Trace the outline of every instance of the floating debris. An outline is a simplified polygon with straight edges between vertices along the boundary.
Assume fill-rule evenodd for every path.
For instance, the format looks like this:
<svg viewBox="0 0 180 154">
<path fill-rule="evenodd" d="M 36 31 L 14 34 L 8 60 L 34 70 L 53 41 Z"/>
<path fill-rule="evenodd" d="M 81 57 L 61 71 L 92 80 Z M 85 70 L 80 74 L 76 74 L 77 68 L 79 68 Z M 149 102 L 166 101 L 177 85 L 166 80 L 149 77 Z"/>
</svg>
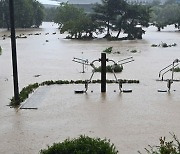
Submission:
<svg viewBox="0 0 180 154">
<path fill-rule="evenodd" d="M 32 77 L 40 77 L 42 75 L 35 75 Z"/>
<path fill-rule="evenodd" d="M 170 47 L 174 47 L 178 45 L 176 43 L 170 44 L 168 44 L 163 42 L 160 44 L 152 44 L 151 47 L 161 47 L 165 48 Z"/>
<path fill-rule="evenodd" d="M 137 53 L 137 50 L 132 50 L 129 52 L 133 53 Z"/>
</svg>

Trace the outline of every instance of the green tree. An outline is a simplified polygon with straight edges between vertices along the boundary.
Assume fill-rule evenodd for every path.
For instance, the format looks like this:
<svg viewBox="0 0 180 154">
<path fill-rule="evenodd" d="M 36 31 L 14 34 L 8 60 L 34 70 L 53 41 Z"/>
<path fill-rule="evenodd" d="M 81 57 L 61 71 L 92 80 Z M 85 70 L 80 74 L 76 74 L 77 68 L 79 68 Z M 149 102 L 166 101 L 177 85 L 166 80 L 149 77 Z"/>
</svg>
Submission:
<svg viewBox="0 0 180 154">
<path fill-rule="evenodd" d="M 54 7 L 50 8 L 46 8 L 44 9 L 45 15 L 44 21 L 51 22 L 53 22 L 55 18 L 57 9 Z"/>
<path fill-rule="evenodd" d="M 64 24 L 67 22 L 76 20 L 80 18 L 80 16 L 84 14 L 83 10 L 81 9 L 79 9 L 70 4 L 66 3 L 61 3 L 59 7 L 57 9 L 57 15 L 56 13 L 55 19 L 54 21 L 59 24 L 60 29 L 63 25 Z"/>
<path fill-rule="evenodd" d="M 158 28 L 158 32 L 159 31 L 165 27 L 166 26 L 168 25 L 165 23 L 165 17 L 163 15 L 163 10 L 162 12 L 163 8 L 159 6 L 154 6 L 150 9 L 152 10 L 151 15 L 151 19 L 150 20 L 152 24 Z"/>
<path fill-rule="evenodd" d="M 32 6 L 33 4 L 33 24 L 35 27 L 39 27 L 41 25 L 45 15 L 44 8 L 44 6 L 40 3 L 37 1 L 33 1 Z"/>
<path fill-rule="evenodd" d="M 1 0 L 0 3 L 0 8 L 1 6 L 0 11 L 0 18 L 1 16 L 0 23 L 0 27 L 9 29 L 10 25 L 9 22 L 10 24 L 9 17 L 9 1 L 7 0 Z"/>
<path fill-rule="evenodd" d="M 117 14 L 119 14 L 123 11 L 121 10 L 123 5 L 125 6 L 125 1 L 121 0 L 102 0 L 102 3 L 100 4 L 97 3 L 94 7 L 93 9 L 95 13 L 94 15 L 98 21 L 102 26 L 107 28 L 107 35 L 106 33 L 105 37 L 109 37 L 111 36 L 110 33 L 110 29 L 113 29 L 113 27 L 111 23 L 116 19 Z"/>
<path fill-rule="evenodd" d="M 28 28 L 34 25 L 37 27 L 39 27 L 39 26 L 42 22 L 44 14 L 43 13 L 43 8 L 41 4 L 38 1 L 34 0 L 18 0 L 14 1 L 15 26 L 18 28 Z M 0 16 L 2 17 L 0 21 L 0 25 L 1 27 L 5 27 L 9 29 L 9 0 L 1 0 L 0 3 L 0 7 L 2 7 L 2 9 L 0 12 Z"/>
<path fill-rule="evenodd" d="M 136 27 L 139 25 L 144 26 L 148 26 L 150 15 L 149 16 L 150 11 L 149 7 L 144 6 L 140 5 L 130 5 L 126 2 L 123 0 L 102 0 L 102 3 L 100 4 L 96 4 L 95 8 L 94 8 L 96 20 L 101 23 L 102 27 L 106 27 L 107 29 L 107 33 L 105 37 L 111 38 L 110 32 L 110 28 L 112 30 L 118 31 L 116 38 L 118 38 L 122 30 L 126 33 L 128 34 L 128 39 L 134 39 L 136 38 L 141 39 L 144 32 L 141 27 Z"/>
<path fill-rule="evenodd" d="M 123 28 L 124 28 L 125 33 L 129 34 L 128 35 L 128 39 L 142 39 L 142 34 L 146 32 L 142 29 L 142 26 L 148 27 L 149 25 L 150 14 L 150 10 L 149 7 L 144 6 L 140 5 L 129 5 L 129 6 L 125 15 L 124 16 L 124 20 L 125 20 Z"/>
<path fill-rule="evenodd" d="M 174 24 L 177 28 L 179 28 L 180 22 L 180 5 L 176 3 L 170 3 L 168 2 L 166 3 L 162 6 L 154 6 L 150 9 L 152 9 L 151 17 L 151 21 L 153 24 L 154 25 L 158 28 L 158 32 L 159 31 L 168 25 Z"/>
<path fill-rule="evenodd" d="M 85 13 L 84 10 L 83 10 L 72 5 L 67 3 L 62 3 L 57 9 L 57 14 L 55 20 L 55 22 L 59 24 L 60 32 L 62 33 L 67 32 L 71 35 L 68 37 L 72 38 L 79 39 L 86 37 L 91 38 L 93 37 L 93 32 L 97 32 L 98 30 L 98 25 L 94 19 L 93 21 L 93 18 Z"/>
</svg>

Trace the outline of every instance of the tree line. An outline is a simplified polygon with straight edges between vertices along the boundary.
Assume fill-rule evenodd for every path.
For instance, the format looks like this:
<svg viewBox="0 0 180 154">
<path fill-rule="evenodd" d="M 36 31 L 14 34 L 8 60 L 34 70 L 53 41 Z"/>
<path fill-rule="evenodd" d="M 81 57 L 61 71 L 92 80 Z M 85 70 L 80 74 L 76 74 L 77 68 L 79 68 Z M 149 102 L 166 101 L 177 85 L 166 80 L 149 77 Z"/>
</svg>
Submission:
<svg viewBox="0 0 180 154">
<path fill-rule="evenodd" d="M 174 24 L 176 29 L 177 28 L 180 29 L 180 5 L 177 1 L 173 0 L 169 0 L 167 1 L 162 5 L 157 1 L 156 5 L 153 5 L 151 8 L 152 12 L 151 10 L 151 18 L 150 22 L 155 26 L 159 29 L 157 30 L 160 31 L 160 30 L 165 28 L 166 26 Z"/>
<path fill-rule="evenodd" d="M 77 8 L 72 5 L 67 3 L 62 3 L 57 9 L 57 13 L 54 22 L 59 23 L 60 33 L 69 32 L 69 38 L 81 39 L 86 38 L 93 38 L 93 34 L 96 33 L 97 35 L 102 33 L 106 33 L 104 37 L 110 39 L 119 39 L 120 34 L 122 32 L 126 33 L 128 37 L 120 38 L 121 39 L 142 39 L 142 35 L 144 31 L 141 26 L 148 26 L 149 21 L 150 17 L 150 6 L 134 5 L 129 5 L 126 1 L 122 0 L 102 0 L 102 3 L 94 5 L 93 9 L 93 13 L 89 14 L 85 13 L 83 9 Z M 111 32 L 117 32 L 116 36 L 112 36 Z"/>
<path fill-rule="evenodd" d="M 66 3 L 61 3 L 59 7 L 55 9 L 56 14 L 54 18 L 54 22 L 59 23 L 60 33 L 68 32 L 69 34 L 68 38 L 72 38 L 79 39 L 89 38 L 89 39 L 93 38 L 93 34 L 96 33 L 97 35 L 105 32 L 106 34 L 104 37 L 111 40 L 116 39 L 114 40 L 121 39 L 142 39 L 142 35 L 146 32 L 141 27 L 147 27 L 151 25 L 156 26 L 159 31 L 168 25 L 174 24 L 176 28 L 180 29 L 180 4 L 173 0 L 169 0 L 162 4 L 157 0 L 153 1 L 151 4 L 145 5 L 133 4 L 129 4 L 123 0 L 102 0 L 102 3 L 93 5 L 93 13 L 86 13 L 83 9 L 75 7 L 76 6 Z M 126 37 L 119 38 L 121 33 L 127 34 Z M 111 34 L 112 32 L 117 34 L 115 36 Z"/>
<path fill-rule="evenodd" d="M 66 32 L 69 33 L 68 37 L 78 39 L 90 39 L 94 38 L 94 34 L 98 35 L 104 33 L 106 33 L 104 37 L 111 40 L 124 39 L 142 39 L 142 35 L 146 32 L 142 28 L 151 25 L 156 26 L 159 31 L 168 25 L 174 24 L 176 28 L 180 29 L 180 4 L 173 0 L 168 0 L 162 5 L 158 0 L 154 0 L 151 4 L 146 5 L 134 4 L 136 3 L 130 4 L 123 0 L 104 0 L 99 4 L 94 4 L 90 6 L 86 6 L 85 10 L 78 6 L 67 3 L 61 3 L 58 7 L 54 8 L 44 8 L 43 5 L 36 0 L 14 0 L 15 12 L 15 27 L 20 28 L 39 27 L 42 23 L 43 20 L 48 21 L 53 21 L 59 24 L 60 32 L 62 33 Z M 0 28 L 10 28 L 9 19 L 9 0 L 0 0 Z M 125 33 L 126 35 L 120 35 Z"/>
<path fill-rule="evenodd" d="M 41 25 L 44 18 L 44 8 L 42 4 L 35 0 L 15 0 L 14 3 L 14 7 L 15 13 L 14 11 L 15 19 L 15 24 L 16 28 L 29 28 L 33 26 L 34 27 L 38 27 Z M 8 28 L 8 30 L 10 26 L 9 17 L 9 0 L 1 0 L 0 3 L 0 28 Z"/>
</svg>

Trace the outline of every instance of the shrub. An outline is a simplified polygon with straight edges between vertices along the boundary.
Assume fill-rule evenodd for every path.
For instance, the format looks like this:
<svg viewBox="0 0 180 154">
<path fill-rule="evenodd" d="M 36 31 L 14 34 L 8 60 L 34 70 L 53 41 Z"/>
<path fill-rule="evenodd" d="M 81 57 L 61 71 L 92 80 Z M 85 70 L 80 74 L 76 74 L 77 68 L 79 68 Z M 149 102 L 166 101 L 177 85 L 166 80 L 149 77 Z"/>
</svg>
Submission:
<svg viewBox="0 0 180 154">
<path fill-rule="evenodd" d="M 37 83 L 33 83 L 35 84 L 31 84 L 26 87 L 23 88 L 19 94 L 19 103 L 21 103 L 27 99 L 29 95 L 30 94 L 34 92 L 34 90 L 36 90 L 39 86 L 39 84 Z M 10 106 L 16 106 L 16 104 L 13 96 L 10 103 Z"/>
<path fill-rule="evenodd" d="M 82 135 L 78 138 L 72 139 L 66 139 L 64 142 L 60 143 L 54 143 L 50 148 L 48 145 L 48 148 L 40 151 L 40 154 L 117 154 L 118 152 L 115 147 L 113 143 L 112 145 L 109 140 L 104 139 L 104 140 L 99 139 L 101 138 L 91 138 L 87 136 Z"/>
<path fill-rule="evenodd" d="M 111 53 L 112 52 L 112 48 L 114 47 L 108 47 L 110 48 L 106 48 L 105 50 L 102 51 L 106 53 Z"/>
<path fill-rule="evenodd" d="M 160 145 L 158 146 L 150 146 L 149 144 L 150 149 L 145 148 L 146 152 L 149 154 L 180 154 L 180 143 L 178 139 L 175 134 L 171 134 L 173 137 L 173 141 L 171 141 L 167 142 L 165 137 L 161 137 L 160 140 Z M 141 154 L 141 153 L 139 150 L 138 152 Z M 175 140 L 175 144 L 174 142 Z"/>
<path fill-rule="evenodd" d="M 123 68 L 123 67 L 124 66 L 116 65 L 114 69 L 114 72 L 118 72 L 122 72 Z M 111 72 L 112 73 L 113 72 L 112 69 L 112 65 L 107 65 L 106 68 L 106 72 Z M 101 66 L 100 66 L 96 68 L 95 71 L 97 72 L 101 72 Z"/>
<path fill-rule="evenodd" d="M 180 72 L 180 67 L 176 67 L 175 69 L 174 67 L 174 72 Z M 172 69 L 171 70 L 172 72 Z"/>
</svg>

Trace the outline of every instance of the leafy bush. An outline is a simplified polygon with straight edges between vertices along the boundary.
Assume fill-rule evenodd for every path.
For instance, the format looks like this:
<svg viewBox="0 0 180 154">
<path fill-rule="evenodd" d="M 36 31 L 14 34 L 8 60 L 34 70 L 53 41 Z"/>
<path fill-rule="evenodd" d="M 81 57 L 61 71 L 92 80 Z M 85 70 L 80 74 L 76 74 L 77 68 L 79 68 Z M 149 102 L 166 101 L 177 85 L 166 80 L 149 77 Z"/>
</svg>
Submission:
<svg viewBox="0 0 180 154">
<path fill-rule="evenodd" d="M 40 153 L 41 154 L 117 154 L 118 152 L 115 147 L 114 144 L 110 144 L 110 140 L 105 140 L 107 139 L 102 140 L 99 138 L 91 138 L 87 136 L 82 135 L 78 138 L 72 139 L 66 139 L 64 142 L 60 143 L 54 143 L 53 146 L 49 147 L 48 145 L 48 149 L 41 150 Z"/>
<path fill-rule="evenodd" d="M 106 53 L 111 53 L 112 52 L 112 48 L 114 47 L 108 47 L 110 48 L 106 48 L 105 50 L 102 51 Z"/>
<path fill-rule="evenodd" d="M 149 154 L 180 154 L 180 143 L 178 139 L 175 134 L 170 134 L 174 137 L 173 138 L 174 141 L 171 141 L 167 142 L 165 137 L 161 137 L 160 140 L 160 145 L 158 146 L 150 146 L 149 144 L 150 149 L 145 148 L 146 152 Z M 141 153 L 139 150 L 138 152 L 141 154 Z M 175 140 L 176 143 L 174 143 Z"/>
<path fill-rule="evenodd" d="M 175 69 L 174 67 L 174 72 L 180 72 L 180 67 L 176 67 Z M 171 70 L 172 72 L 172 69 Z"/>
<path fill-rule="evenodd" d="M 122 72 L 123 68 L 123 67 L 124 66 L 116 65 L 114 69 L 114 72 L 118 72 Z M 112 69 L 112 65 L 107 65 L 106 68 L 106 72 L 111 72 L 112 73 L 113 72 Z M 95 71 L 97 72 L 101 72 L 101 66 L 100 66 L 96 68 Z"/>
<path fill-rule="evenodd" d="M 29 94 L 33 93 L 35 89 L 36 90 L 39 86 L 39 84 L 37 83 L 33 83 L 35 84 L 31 84 L 26 87 L 23 88 L 19 94 L 19 103 L 21 103 L 26 100 L 29 96 Z M 16 106 L 15 100 L 13 96 L 10 103 L 10 106 Z"/>
</svg>

